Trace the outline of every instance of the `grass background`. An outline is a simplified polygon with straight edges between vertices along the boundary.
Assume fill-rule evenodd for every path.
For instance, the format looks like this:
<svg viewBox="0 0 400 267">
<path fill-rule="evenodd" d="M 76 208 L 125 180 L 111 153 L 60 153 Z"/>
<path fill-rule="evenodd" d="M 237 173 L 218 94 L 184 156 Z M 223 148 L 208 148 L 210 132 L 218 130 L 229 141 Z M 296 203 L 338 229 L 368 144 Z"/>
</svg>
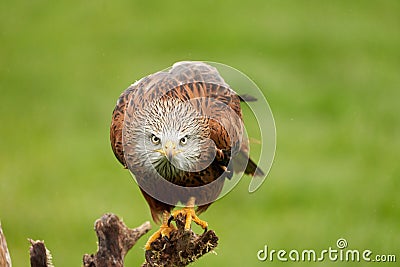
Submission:
<svg viewBox="0 0 400 267">
<path fill-rule="evenodd" d="M 273 167 L 265 184 L 254 195 L 247 192 L 248 183 L 245 179 L 228 195 L 216 203 L 202 216 L 219 235 L 220 243 L 216 255 L 206 255 L 194 266 L 281 266 L 281 262 L 259 262 L 255 254 L 266 245 L 274 249 L 309 249 L 322 250 L 335 245 L 337 238 L 346 237 L 350 249 L 370 249 L 376 254 L 395 254 L 399 261 L 400 179 L 400 110 L 399 106 L 400 88 L 400 2 L 396 1 L 177 1 L 4 1 L 0 2 L 0 217 L 15 267 L 29 264 L 27 237 L 44 240 L 52 252 L 56 266 L 80 266 L 82 255 L 96 251 L 96 239 L 93 229 L 93 222 L 105 212 L 113 212 L 121 216 L 129 226 L 135 226 L 150 218 L 148 207 L 128 172 L 123 170 L 112 154 L 108 138 L 111 113 L 118 95 L 133 81 L 181 60 L 205 60 L 221 62 L 237 68 L 249 75 L 263 90 L 274 113 L 277 129 L 277 152 Z M 144 237 L 127 256 L 126 266 L 137 266 L 143 262 Z M 294 266 L 346 266 L 344 263 L 326 261 L 322 263 L 285 263 Z"/>
</svg>

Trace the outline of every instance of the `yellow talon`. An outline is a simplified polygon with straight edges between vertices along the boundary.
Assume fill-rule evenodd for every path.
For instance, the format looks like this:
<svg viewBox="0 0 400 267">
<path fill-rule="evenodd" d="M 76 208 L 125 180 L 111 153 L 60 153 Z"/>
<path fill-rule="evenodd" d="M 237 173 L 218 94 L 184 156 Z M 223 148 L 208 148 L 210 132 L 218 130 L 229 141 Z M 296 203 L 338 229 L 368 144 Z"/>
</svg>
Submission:
<svg viewBox="0 0 400 267">
<path fill-rule="evenodd" d="M 196 215 L 194 207 L 195 202 L 195 198 L 190 198 L 187 204 L 187 206 L 182 209 L 173 211 L 168 219 L 169 214 L 166 210 L 163 214 L 163 222 L 159 229 L 149 238 L 145 246 L 146 251 L 151 249 L 151 244 L 159 238 L 164 237 L 170 238 L 170 233 L 177 228 L 173 225 L 169 223 L 179 215 L 185 216 L 185 230 L 190 230 L 192 221 L 201 227 L 206 231 L 208 227 L 208 223 L 202 220 Z"/>
<path fill-rule="evenodd" d="M 145 248 L 145 250 L 150 250 L 151 248 L 151 244 L 159 238 L 161 237 L 165 237 L 170 238 L 170 233 L 175 230 L 176 230 L 176 227 L 173 225 L 168 225 L 168 212 L 164 212 L 163 217 L 163 222 L 159 229 L 150 237 L 146 243 Z"/>
<path fill-rule="evenodd" d="M 206 231 L 208 227 L 208 223 L 207 222 L 202 220 L 195 214 L 194 205 L 194 198 L 190 198 L 186 207 L 182 209 L 178 210 L 172 212 L 170 219 L 168 221 L 168 225 L 172 219 L 177 217 L 178 215 L 182 215 L 186 217 L 185 222 L 185 230 L 189 230 L 191 228 L 191 224 L 192 220 L 194 222 L 201 227 Z"/>
</svg>

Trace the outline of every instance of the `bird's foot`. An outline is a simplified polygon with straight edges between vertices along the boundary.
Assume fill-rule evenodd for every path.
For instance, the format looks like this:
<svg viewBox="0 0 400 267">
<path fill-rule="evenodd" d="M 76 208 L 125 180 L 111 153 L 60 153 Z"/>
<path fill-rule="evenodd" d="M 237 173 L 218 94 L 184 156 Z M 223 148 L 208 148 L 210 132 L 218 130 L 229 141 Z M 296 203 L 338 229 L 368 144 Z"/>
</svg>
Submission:
<svg viewBox="0 0 400 267">
<path fill-rule="evenodd" d="M 176 230 L 176 227 L 175 226 L 170 224 L 167 220 L 168 216 L 166 215 L 164 215 L 164 217 L 163 222 L 159 229 L 151 236 L 150 237 L 146 243 L 145 248 L 145 250 L 150 250 L 151 248 L 151 244 L 159 238 L 161 238 L 160 237 L 169 239 L 170 237 L 170 233 L 175 230 Z"/>
<path fill-rule="evenodd" d="M 179 215 L 185 216 L 185 230 L 190 230 L 191 228 L 191 223 L 192 221 L 204 229 L 204 232 L 206 232 L 208 227 L 208 223 L 207 222 L 200 219 L 195 213 L 194 207 L 193 206 L 189 206 L 182 209 L 173 211 L 169 219 L 168 220 L 168 225 L 170 225 L 171 221 L 177 217 Z"/>
</svg>

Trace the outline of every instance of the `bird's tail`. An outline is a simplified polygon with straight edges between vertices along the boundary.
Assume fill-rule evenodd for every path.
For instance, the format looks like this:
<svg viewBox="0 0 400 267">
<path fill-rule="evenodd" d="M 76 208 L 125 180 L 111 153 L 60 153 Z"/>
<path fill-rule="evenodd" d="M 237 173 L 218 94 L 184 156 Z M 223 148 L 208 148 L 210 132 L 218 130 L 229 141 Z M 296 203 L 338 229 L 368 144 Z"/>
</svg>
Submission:
<svg viewBox="0 0 400 267">
<path fill-rule="evenodd" d="M 246 167 L 244 171 L 245 173 L 246 174 L 254 176 L 263 176 L 265 175 L 263 171 L 257 165 L 248 155 L 246 151 L 242 150 L 240 150 L 238 154 L 233 158 L 233 163 L 234 171 L 240 171 L 239 169 L 235 169 L 235 166 L 242 166 L 246 165 Z"/>
</svg>

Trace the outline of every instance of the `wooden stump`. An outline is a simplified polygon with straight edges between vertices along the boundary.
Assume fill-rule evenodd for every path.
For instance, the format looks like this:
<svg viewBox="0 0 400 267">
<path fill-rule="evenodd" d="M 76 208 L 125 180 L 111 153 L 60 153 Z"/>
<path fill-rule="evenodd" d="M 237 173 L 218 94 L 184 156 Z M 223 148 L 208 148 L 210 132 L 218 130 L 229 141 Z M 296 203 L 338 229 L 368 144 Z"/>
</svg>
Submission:
<svg viewBox="0 0 400 267">
<path fill-rule="evenodd" d="M 171 232 L 169 239 L 164 238 L 160 238 L 151 244 L 151 249 L 145 252 L 145 261 L 142 265 L 143 267 L 154 266 L 185 266 L 195 261 L 205 254 L 213 251 L 218 246 L 218 238 L 214 231 L 210 230 L 200 235 L 195 234 L 192 230 L 184 230 L 185 218 L 183 215 L 178 215 L 175 221 L 177 229 Z M 98 237 L 98 249 L 96 253 L 90 255 L 86 253 L 83 257 L 83 265 L 86 267 L 124 267 L 124 258 L 128 251 L 135 245 L 138 240 L 151 229 L 150 223 L 146 222 L 137 228 L 131 229 L 126 226 L 123 221 L 113 214 L 105 214 L 95 222 L 95 230 Z M 31 244 L 30 251 L 30 257 L 31 267 L 52 267 L 50 251 L 45 246 L 44 241 L 34 241 L 29 239 Z M 2 233 L 0 224 L 0 266 L 11 267 L 11 260 L 7 266 L 7 258 L 8 252 L 4 237 Z"/>
<path fill-rule="evenodd" d="M 214 250 L 218 244 L 218 238 L 213 230 L 209 230 L 201 235 L 197 235 L 191 230 L 184 230 L 185 222 L 185 216 L 180 215 L 175 218 L 177 230 L 171 232 L 170 239 L 160 238 L 151 244 L 151 249 L 145 252 L 145 256 L 146 260 L 142 267 L 155 266 L 185 266 L 195 261 L 205 254 Z"/>
<path fill-rule="evenodd" d="M 7 245 L 6 240 L 2 229 L 1 222 L 0 225 L 0 266 L 3 267 L 11 267 L 11 260 Z"/>
<path fill-rule="evenodd" d="M 127 252 L 135 245 L 139 238 L 148 232 L 151 228 L 150 222 L 146 222 L 140 226 L 133 229 L 128 228 L 115 214 L 105 214 L 95 222 L 95 230 L 98 237 L 98 251 L 94 254 L 91 255 L 85 254 L 83 258 L 83 263 L 85 267 L 104 267 L 109 266 L 120 267 L 124 266 L 124 258 Z"/>
</svg>

